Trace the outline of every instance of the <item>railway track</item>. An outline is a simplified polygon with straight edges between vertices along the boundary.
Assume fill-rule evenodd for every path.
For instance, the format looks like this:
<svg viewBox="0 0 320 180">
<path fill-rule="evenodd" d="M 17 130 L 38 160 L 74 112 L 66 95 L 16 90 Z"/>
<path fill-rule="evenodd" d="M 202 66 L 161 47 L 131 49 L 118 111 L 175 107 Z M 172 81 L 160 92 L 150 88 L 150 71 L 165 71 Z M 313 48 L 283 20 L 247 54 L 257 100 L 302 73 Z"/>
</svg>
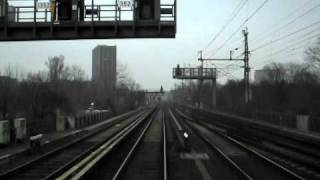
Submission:
<svg viewBox="0 0 320 180">
<path fill-rule="evenodd" d="M 166 136 L 164 113 L 159 111 L 158 116 L 152 116 L 151 118 L 140 121 L 125 130 L 120 132 L 81 161 L 62 174 L 58 179 L 111 179 L 115 180 L 122 179 L 129 179 L 133 180 L 138 179 L 167 179 Z"/>
<path fill-rule="evenodd" d="M 296 142 L 292 139 L 287 140 L 281 137 L 277 138 L 271 134 L 267 136 L 259 133 L 254 132 L 250 133 L 256 135 L 254 138 L 250 137 L 248 138 L 246 133 L 243 137 L 239 129 L 237 134 L 233 130 L 230 131 L 228 127 L 219 124 L 212 120 L 211 121 L 202 119 L 201 121 L 197 121 L 198 124 L 201 124 L 206 127 L 213 131 L 230 136 L 244 144 L 255 150 L 284 167 L 302 177 L 306 179 L 320 179 L 320 160 L 318 151 L 319 151 L 317 147 L 313 147 L 309 145 L 305 146 L 300 142 Z"/>
<path fill-rule="evenodd" d="M 169 113 L 173 123 L 177 129 L 182 129 L 183 131 L 188 133 L 189 137 L 188 136 L 189 145 L 187 154 L 192 155 L 193 154 L 197 154 L 197 152 L 205 152 L 209 155 L 208 160 L 197 160 L 202 162 L 203 166 L 199 166 L 199 162 L 194 161 L 194 169 L 198 170 L 201 176 L 192 179 L 204 179 L 202 180 L 219 179 L 234 180 L 247 179 L 246 175 L 232 164 L 230 163 L 229 159 L 213 150 L 211 146 L 209 145 L 201 138 L 189 127 L 184 123 L 177 116 L 174 112 L 169 109 Z M 202 170 L 207 170 L 207 173 Z"/>
<path fill-rule="evenodd" d="M 169 111 L 165 108 L 165 118 L 166 122 L 165 127 L 166 127 L 167 151 L 167 178 L 170 179 L 202 179 L 202 177 L 199 171 L 197 166 L 192 159 L 182 159 L 180 154 L 184 152 L 182 134 L 182 129 L 178 128 L 176 123 L 172 118 Z"/>
<path fill-rule="evenodd" d="M 316 169 L 302 163 L 298 163 L 294 161 L 283 156 L 277 152 L 278 153 L 274 153 L 274 151 L 270 152 L 266 150 L 263 148 L 256 147 L 249 144 L 247 145 L 269 158 L 275 161 L 283 166 L 287 167 L 289 170 L 293 171 L 306 179 L 311 180 L 315 180 L 320 179 L 320 174 L 319 170 Z"/>
<path fill-rule="evenodd" d="M 137 109 L 139 110 L 132 111 L 106 120 L 97 124 L 86 127 L 82 129 L 74 130 L 73 131 L 73 132 L 62 137 L 61 138 L 53 139 L 50 141 L 45 141 L 41 146 L 41 147 L 40 151 L 35 154 L 30 154 L 27 149 L 23 152 L 18 154 L 14 154 L 14 155 L 6 159 L 2 159 L 0 162 L 0 176 L 5 174 L 16 168 L 25 164 L 27 164 L 32 161 L 39 158 L 44 155 L 61 147 L 76 141 L 85 137 L 89 134 L 93 134 L 96 132 L 102 131 L 134 115 L 141 111 L 141 109 Z"/>
<path fill-rule="evenodd" d="M 140 112 L 121 122 L 115 121 L 109 124 L 105 127 L 92 132 L 83 137 L 74 140 L 69 143 L 64 145 L 44 154 L 37 158 L 27 162 L 0 175 L 0 179 L 54 179 L 62 172 L 67 168 L 74 164 L 98 147 L 107 140 L 111 138 L 115 134 L 129 126 L 146 117 L 151 113 L 144 110 L 144 112 Z"/>
<path fill-rule="evenodd" d="M 238 139 L 252 143 L 262 143 L 267 142 L 276 146 L 289 150 L 294 150 L 295 153 L 303 154 L 309 156 L 299 159 L 300 156 L 294 156 L 288 157 L 295 161 L 311 167 L 315 167 L 320 171 L 320 156 L 319 152 L 320 144 L 316 141 L 312 143 L 308 141 L 303 137 L 299 136 L 289 133 L 282 133 L 286 131 L 280 128 L 271 127 L 272 128 L 251 123 L 245 122 L 241 123 L 236 119 L 242 117 L 233 116 L 227 117 L 219 116 L 212 118 L 212 113 L 204 111 L 204 115 L 198 112 L 196 117 L 199 123 L 206 122 L 215 126 L 223 128 L 229 132 L 227 133 Z M 315 159 L 319 161 L 310 160 L 308 159 Z M 253 133 L 256 136 L 252 136 Z M 288 153 L 282 154 L 283 155 Z"/>
<path fill-rule="evenodd" d="M 216 129 L 208 129 L 207 126 L 203 126 L 202 124 L 196 123 L 189 117 L 180 112 L 176 114 L 178 114 L 180 118 L 182 118 L 186 121 L 180 120 L 180 122 L 191 129 L 212 148 L 212 150 L 216 152 L 229 163 L 229 165 L 234 167 L 234 169 L 238 171 L 239 174 L 242 174 L 242 178 L 247 179 L 305 179 L 278 163 L 267 157 L 250 147 L 222 133 L 218 133 Z"/>
</svg>

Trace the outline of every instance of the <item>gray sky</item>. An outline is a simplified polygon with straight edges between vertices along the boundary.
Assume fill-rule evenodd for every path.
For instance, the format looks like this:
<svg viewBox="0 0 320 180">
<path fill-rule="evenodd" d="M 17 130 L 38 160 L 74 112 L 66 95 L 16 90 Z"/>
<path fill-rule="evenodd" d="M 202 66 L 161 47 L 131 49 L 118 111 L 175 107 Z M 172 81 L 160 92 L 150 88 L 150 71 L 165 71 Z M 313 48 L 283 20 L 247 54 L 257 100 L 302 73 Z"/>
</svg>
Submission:
<svg viewBox="0 0 320 180">
<path fill-rule="evenodd" d="M 44 63 L 49 56 L 64 54 L 66 64 L 79 64 L 85 69 L 87 74 L 91 77 L 91 55 L 92 49 L 98 44 L 117 45 L 118 61 L 128 65 L 131 76 L 146 89 L 159 89 L 161 84 L 166 89 L 172 88 L 177 81 L 172 80 L 172 67 L 178 64 L 195 66 L 198 65 L 197 58 L 197 54 L 199 50 L 204 49 L 209 42 L 229 19 L 233 10 L 241 0 L 178 0 L 178 15 L 177 34 L 175 39 L 140 39 L 118 40 L 82 40 L 60 41 L 8 42 L 0 42 L 0 72 L 9 64 L 17 65 L 20 71 L 25 72 L 32 71 L 36 72 L 45 68 Z M 251 19 L 243 27 L 247 26 L 249 31 L 249 48 L 252 49 L 269 42 L 265 47 L 253 52 L 250 57 L 250 65 L 255 69 L 259 69 L 264 65 L 272 61 L 281 62 L 301 62 L 304 56 L 303 51 L 315 42 L 316 36 L 320 31 L 320 24 L 317 24 L 305 30 L 282 39 L 281 37 L 314 23 L 320 20 L 320 0 L 269 0 L 265 6 Z M 239 14 L 212 45 L 207 48 L 204 54 L 209 57 L 215 51 L 214 57 L 229 57 L 229 50 L 242 46 L 243 37 L 240 30 L 220 51 L 216 51 L 230 36 L 240 25 L 264 0 L 248 0 L 248 2 Z M 241 63 L 217 63 L 217 67 L 229 67 L 218 74 L 220 83 L 229 78 L 242 78 L 243 74 L 240 68 Z M 301 18 L 282 28 L 283 26 L 308 10 L 308 9 L 318 6 Z M 305 39 L 310 39 L 303 43 L 299 43 Z M 212 61 L 206 65 L 212 67 Z M 280 53 L 276 52 L 281 49 L 285 49 Z M 235 57 L 240 54 L 235 53 Z M 270 43 L 273 39 L 274 43 Z"/>
</svg>

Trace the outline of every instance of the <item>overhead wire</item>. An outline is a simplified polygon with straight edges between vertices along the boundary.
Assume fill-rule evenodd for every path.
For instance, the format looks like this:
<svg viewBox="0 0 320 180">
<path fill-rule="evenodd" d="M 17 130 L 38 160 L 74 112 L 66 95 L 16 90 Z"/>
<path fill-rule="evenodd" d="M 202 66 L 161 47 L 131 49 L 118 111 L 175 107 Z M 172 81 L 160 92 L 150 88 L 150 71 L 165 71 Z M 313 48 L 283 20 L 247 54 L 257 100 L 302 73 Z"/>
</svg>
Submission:
<svg viewBox="0 0 320 180">
<path fill-rule="evenodd" d="M 214 55 L 226 45 L 236 34 L 237 33 L 238 33 L 241 28 L 243 28 L 244 25 L 252 18 L 266 5 L 269 0 L 265 0 L 253 13 L 251 13 L 249 17 L 245 19 L 231 35 L 232 36 L 229 36 L 225 42 L 224 40 L 224 43 L 215 50 L 217 51 L 213 51 L 210 57 Z"/>
<path fill-rule="evenodd" d="M 279 41 L 285 38 L 290 37 L 298 33 L 310 28 L 315 26 L 319 24 L 320 24 L 320 21 L 317 21 L 309 25 L 303 27 L 293 32 L 287 34 L 276 39 L 269 42 L 267 42 L 257 47 L 252 49 L 251 52 L 251 53 L 256 51 L 260 49 L 270 45 L 271 44 Z"/>
<path fill-rule="evenodd" d="M 320 7 L 320 4 L 317 5 L 312 7 L 298 16 L 294 18 L 294 19 L 287 23 L 275 29 L 270 33 L 268 33 L 264 36 L 261 38 L 255 39 L 253 40 L 258 42 L 268 37 L 269 37 L 269 35 L 281 30 L 286 27 L 292 24 L 301 18 L 302 18 L 309 14 L 315 10 Z M 308 5 L 315 0 L 309 0 L 308 2 L 303 4 L 303 6 L 300 6 L 289 13 L 279 21 L 276 23 L 282 22 L 282 21 L 287 19 L 298 12 L 300 8 L 301 9 L 302 9 Z M 244 48 L 239 45 L 235 48 L 241 50 Z M 261 37 L 261 35 L 258 35 L 258 37 Z"/>
<path fill-rule="evenodd" d="M 288 47 L 287 46 L 277 51 L 276 52 L 266 56 L 263 58 L 262 59 L 270 57 L 274 57 L 275 55 L 283 53 L 283 51 L 287 49 L 291 51 L 289 53 L 293 54 L 292 53 L 292 51 L 295 51 L 305 47 L 305 44 L 301 45 L 301 43 L 305 43 L 307 41 L 311 39 L 319 36 L 320 34 L 317 34 L 312 36 L 301 40 L 292 44 Z M 268 43 L 264 43 L 264 44 L 258 47 L 253 49 L 251 52 L 253 52 L 258 50 L 271 44 L 279 41 L 285 38 L 290 37 L 293 35 L 298 33 L 306 29 L 308 29 L 320 23 L 318 22 L 316 22 L 312 24 L 299 29 L 293 32 L 280 37 L 275 40 Z M 316 9 L 320 7 L 320 4 L 316 5 L 318 6 L 314 6 L 287 23 L 281 26 L 272 32 L 273 34 L 275 31 L 279 31 L 279 30 L 292 24 L 301 18 L 304 17 L 309 14 Z M 318 29 L 317 29 L 307 33 L 305 34 L 310 35 L 311 33 L 318 32 Z M 313 1 L 314 0 L 310 0 L 309 3 Z M 241 53 L 239 56 L 240 56 L 243 54 Z M 258 66 L 260 65 L 256 65 L 254 67 Z"/>
<path fill-rule="evenodd" d="M 212 63 L 212 64 L 216 69 L 217 71 L 223 74 L 223 76 L 222 77 L 218 76 L 218 80 L 219 79 L 223 77 L 228 76 L 232 78 L 237 79 L 237 77 L 236 77 L 232 74 L 226 70 L 225 69 L 224 71 L 225 67 L 221 68 L 216 65 L 217 64 Z"/>
<path fill-rule="evenodd" d="M 296 40 L 292 43 L 288 45 L 290 46 L 287 45 L 279 49 L 275 52 L 271 53 L 274 54 L 280 53 L 284 50 L 293 46 L 296 46 L 306 42 L 312 39 L 314 39 L 318 37 L 320 37 L 319 30 L 315 30 L 312 32 L 317 32 L 317 34 L 314 34 L 311 32 L 302 38 L 298 39 L 294 39 Z M 310 36 L 311 35 L 313 36 Z"/>
<path fill-rule="evenodd" d="M 253 52 L 257 51 L 272 44 L 280 41 L 287 38 L 291 37 L 296 34 L 312 27 L 319 24 L 320 20 L 311 24 L 301 28 L 295 31 L 282 36 L 272 41 L 265 43 L 264 43 L 250 51 Z M 251 13 L 249 17 L 244 20 L 241 24 L 217 50 L 212 52 L 211 56 L 212 56 L 224 47 L 236 34 L 243 26 L 246 23 L 260 11 L 265 5 L 269 0 L 265 0 L 253 13 Z M 268 34 L 273 34 L 273 33 L 282 29 L 292 24 L 309 14 L 315 10 L 320 7 L 320 4 L 317 5 L 312 7 L 305 11 L 301 14 L 288 22 L 285 24 L 280 26 Z M 220 30 L 206 46 L 204 49 L 204 51 L 208 49 L 210 46 L 218 37 L 231 22 L 234 17 L 235 17 L 233 12 L 232 16 Z M 290 47 L 295 47 L 289 49 L 291 54 L 293 50 L 297 50 L 304 47 L 305 46 L 296 46 L 302 43 L 303 43 L 308 40 L 315 37 L 316 35 L 313 36 L 294 43 L 289 46 Z M 270 56 L 270 55 L 266 56 L 261 59 L 268 57 L 276 57 L 275 55 L 279 54 L 280 56 L 284 49 L 289 47 L 285 47 L 277 51 Z M 295 10 L 290 13 L 281 20 L 286 19 L 294 14 L 298 11 Z M 220 72 L 224 72 L 225 75 L 229 74 L 235 78 L 232 74 L 220 68 L 219 70 Z M 241 1 L 235 10 L 243 7 L 245 3 L 243 5 L 242 2 L 244 1 Z M 314 0 L 311 0 L 296 10 L 301 9 Z M 232 43 L 234 43 L 239 42 L 238 38 L 237 41 L 232 41 Z M 265 39 L 266 36 L 263 37 L 259 39 Z M 239 56 L 243 55 L 241 53 Z M 258 65 L 254 66 L 255 67 Z"/>
<path fill-rule="evenodd" d="M 283 29 L 283 28 L 287 28 L 287 27 L 295 22 L 300 19 L 304 17 L 312 12 L 317 9 L 320 8 L 320 4 L 317 5 L 312 7 L 305 12 L 300 15 L 287 23 L 283 25 L 278 28 L 274 29 L 272 32 L 268 33 L 264 36 L 261 38 L 259 38 L 255 41 L 260 41 L 264 39 L 265 39 L 271 35 L 269 34 L 274 34 L 274 33 Z"/>
<path fill-rule="evenodd" d="M 259 58 L 260 57 L 256 58 L 260 60 L 258 64 L 255 64 L 251 66 L 251 69 L 255 68 L 262 65 L 266 65 L 266 64 L 270 63 L 270 59 L 264 60 L 264 59 L 268 58 L 272 58 L 272 59 L 276 58 L 278 59 L 281 57 L 285 57 L 289 56 L 293 54 L 293 52 L 298 53 L 299 51 L 297 50 L 299 50 L 306 47 L 305 44 L 301 44 L 304 43 L 305 43 L 312 39 L 314 39 L 320 36 L 319 32 L 318 34 L 316 34 L 301 40 L 294 43 L 289 46 L 287 46 L 277 51 L 267 55 Z M 240 69 L 235 71 L 234 72 L 234 73 L 240 71 Z M 264 61 L 261 61 L 262 60 Z"/>
<path fill-rule="evenodd" d="M 277 58 L 278 60 L 279 56 L 279 55 L 286 56 L 290 53 L 292 54 L 293 51 L 300 52 L 296 50 L 299 50 L 303 48 L 306 48 L 305 43 L 311 40 L 311 39 L 315 39 L 319 37 L 320 37 L 320 36 L 319 32 L 318 34 L 308 37 L 293 44 L 294 45 L 287 46 L 275 52 L 259 58 L 259 57 L 256 59 L 260 59 L 259 64 L 254 65 L 253 67 L 256 67 L 261 65 L 267 62 L 270 62 L 270 60 L 272 57 L 272 59 Z M 262 61 L 260 60 L 266 59 L 268 59 L 267 60 Z M 270 59 L 269 59 L 266 58 L 270 58 Z"/>
<path fill-rule="evenodd" d="M 261 58 L 258 58 L 261 60 L 258 62 L 263 63 L 267 62 L 266 61 L 270 61 L 270 59 L 275 59 L 279 57 L 279 55 L 282 55 L 283 56 L 288 54 L 289 52 L 292 53 L 292 51 L 296 51 L 307 47 L 303 44 L 301 45 L 296 46 L 286 49 L 280 53 L 280 52 L 275 53 L 268 56 L 265 56 Z M 265 61 L 264 61 L 260 61 L 265 59 L 269 59 Z M 253 66 L 253 67 L 257 66 L 257 64 Z"/>
<path fill-rule="evenodd" d="M 295 22 L 309 14 L 312 13 L 312 12 L 320 7 L 320 4 L 316 4 L 318 5 L 314 6 L 307 10 L 302 13 L 290 21 L 285 24 L 282 25 L 268 33 L 263 36 L 260 36 L 263 34 L 258 35 L 258 37 L 261 37 L 255 40 L 257 41 L 260 41 L 269 37 L 271 33 L 272 34 L 278 32 L 283 29 L 286 28 Z M 293 11 L 288 15 L 285 17 L 289 17 L 294 14 L 295 14 L 295 11 Z M 308 3 L 304 4 L 304 6 L 309 5 L 307 4 L 311 2 L 315 0 L 310 0 L 312 1 L 308 1 Z M 299 7 L 300 10 L 302 7 Z M 282 21 L 281 19 L 279 22 Z"/>
<path fill-rule="evenodd" d="M 215 42 L 215 41 L 223 32 L 226 28 L 234 19 L 241 11 L 246 3 L 249 1 L 247 0 L 242 0 L 236 7 L 231 14 L 231 16 L 218 32 L 209 42 L 205 47 L 203 50 L 204 51 L 206 51 L 213 42 Z"/>
<path fill-rule="evenodd" d="M 243 22 L 232 34 L 217 50 L 217 51 L 223 48 L 227 42 L 231 40 L 236 34 L 243 26 L 246 23 L 260 11 L 265 5 L 269 0 L 265 0 L 254 12 L 250 14 L 250 16 L 246 18 Z M 227 72 L 226 73 L 230 75 L 234 78 L 237 78 L 231 74 Z M 239 42 L 237 41 L 239 40 L 235 41 L 233 42 Z M 213 54 L 215 53 L 217 52 L 213 52 Z"/>
<path fill-rule="evenodd" d="M 296 48 L 290 49 L 289 50 L 291 51 L 288 51 L 284 54 L 280 54 L 274 57 L 271 58 L 276 59 L 274 58 L 278 59 L 287 58 L 293 55 L 294 54 L 301 53 L 298 51 L 297 50 L 304 48 L 304 46 L 301 46 Z M 256 68 L 256 67 L 266 65 L 272 62 L 276 62 L 273 60 L 267 59 L 262 61 L 261 62 L 260 60 L 258 64 L 255 64 L 251 66 L 251 69 Z M 278 60 L 277 62 L 279 62 Z"/>
</svg>

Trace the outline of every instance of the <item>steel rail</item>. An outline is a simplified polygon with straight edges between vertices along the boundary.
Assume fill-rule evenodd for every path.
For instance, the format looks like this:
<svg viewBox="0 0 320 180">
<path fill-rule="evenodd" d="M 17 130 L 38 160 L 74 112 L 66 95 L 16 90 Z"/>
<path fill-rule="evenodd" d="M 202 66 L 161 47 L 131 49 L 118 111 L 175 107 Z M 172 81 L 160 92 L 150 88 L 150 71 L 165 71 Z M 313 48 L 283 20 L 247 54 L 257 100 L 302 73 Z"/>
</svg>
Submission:
<svg viewBox="0 0 320 180">
<path fill-rule="evenodd" d="M 244 178 L 248 180 L 253 180 L 253 178 L 249 175 L 239 166 L 226 154 L 218 147 L 210 142 L 208 138 L 204 136 L 199 132 L 192 127 L 191 127 L 198 136 L 199 137 L 208 145 L 209 145 L 209 147 L 215 151 L 234 169 Z M 188 119 L 189 120 L 192 118 Z"/>
<path fill-rule="evenodd" d="M 58 180 L 67 179 L 79 179 L 89 171 L 98 161 L 108 153 L 120 142 L 138 126 L 148 117 L 149 113 L 139 118 L 133 122 L 128 126 L 106 141 L 101 145 L 97 147 L 89 154 L 81 160 L 76 164 L 72 166 L 72 167 L 57 178 Z"/>
<path fill-rule="evenodd" d="M 163 180 L 167 180 L 168 179 L 167 164 L 167 150 L 166 143 L 167 145 L 166 134 L 166 130 L 165 115 L 164 110 L 162 113 L 162 125 L 163 129 L 162 127 L 163 133 L 162 131 L 163 137 Z"/>
<path fill-rule="evenodd" d="M 249 147 L 233 138 L 229 136 L 221 134 L 223 136 L 229 140 L 231 142 L 233 142 L 249 152 L 253 153 L 254 154 L 262 159 L 279 168 L 291 175 L 297 179 L 301 180 L 305 180 L 306 179 L 302 177 L 285 167 L 284 167 L 278 163 L 269 158 L 258 152 Z"/>
<path fill-rule="evenodd" d="M 306 179 L 300 176 L 294 172 L 276 162 L 260 153 L 256 151 L 237 140 L 233 138 L 218 131 L 217 130 L 206 126 L 209 129 L 213 131 L 217 134 L 223 137 L 239 147 L 240 147 L 250 153 L 256 155 L 254 156 L 258 157 L 266 162 L 267 162 L 275 167 L 280 169 L 296 179 L 303 180 L 305 180 Z"/>
<path fill-rule="evenodd" d="M 36 164 L 46 159 L 48 159 L 58 153 L 70 147 L 94 136 L 109 128 L 113 127 L 114 123 L 117 122 L 118 119 L 108 123 L 107 127 L 105 127 L 89 133 L 78 139 L 76 139 L 68 143 L 50 151 L 36 158 L 26 162 L 14 168 L 9 170 L 6 172 L 2 174 L 0 174 L 0 178 L 9 178 L 15 175 L 19 175 L 20 172 L 26 170 Z M 140 112 L 137 114 L 130 118 L 137 118 L 139 117 L 144 113 Z M 44 179 L 48 179 L 51 175 L 53 174 L 51 174 Z"/>
<path fill-rule="evenodd" d="M 142 132 L 139 136 L 132 148 L 130 150 L 126 157 L 119 168 L 118 169 L 114 176 L 113 176 L 112 180 L 116 180 L 120 178 L 121 174 L 124 170 L 128 163 L 130 158 L 131 158 L 141 140 L 144 136 L 146 132 L 150 126 L 150 125 L 153 120 L 153 118 L 151 118 L 151 119 L 145 127 Z"/>
<path fill-rule="evenodd" d="M 259 144 L 251 142 L 250 141 L 248 145 L 245 140 L 242 142 L 241 140 L 228 135 L 227 132 L 227 128 L 222 128 L 214 123 L 199 121 L 196 122 L 200 124 L 201 124 L 206 127 L 206 128 L 216 132 L 222 135 L 224 135 L 231 140 L 234 140 L 251 149 L 258 153 L 260 156 L 260 154 L 264 156 L 263 158 L 267 158 L 269 162 L 269 160 L 273 161 L 274 164 L 275 162 L 275 166 L 283 166 L 280 168 L 286 168 L 283 170 L 288 171 L 288 173 L 293 173 L 293 176 L 297 176 L 298 179 L 307 179 L 311 176 L 313 177 L 312 171 L 316 172 L 317 166 L 314 167 L 313 164 L 307 163 L 304 161 L 299 161 L 292 160 L 292 156 L 286 155 L 288 154 L 283 154 L 283 152 L 278 152 L 275 150 L 269 149 L 267 150 L 259 145 Z M 304 166 L 311 167 L 311 169 L 302 169 L 295 167 L 297 166 L 291 167 L 287 167 L 291 165 L 289 164 L 291 163 L 285 164 L 287 163 L 284 164 L 278 161 L 279 158 L 283 161 L 296 163 L 304 167 Z M 192 121 L 192 119 L 184 114 L 179 110 L 177 109 L 177 113 L 184 118 Z M 296 153 L 296 152 L 293 148 L 288 149 L 290 148 L 283 146 L 279 146 L 285 148 L 287 151 L 291 152 Z M 300 173 L 295 172 L 300 170 Z M 298 153 L 302 153 L 299 151 L 297 151 Z M 316 164 L 316 162 L 313 163 Z"/>
<path fill-rule="evenodd" d="M 295 179 L 304 180 L 306 179 L 293 172 L 287 168 L 283 167 L 283 166 L 258 152 L 252 149 L 240 142 L 231 137 L 224 134 L 216 129 L 214 129 L 210 127 L 204 125 L 204 123 L 202 123 L 200 124 L 202 125 L 198 124 L 199 125 L 210 130 L 214 132 L 219 136 L 222 137 L 232 143 L 236 145 L 247 152 L 254 155 L 256 157 L 257 157 L 270 165 L 279 169 L 284 173 Z M 191 118 L 186 115 L 183 116 L 185 117 L 189 117 L 185 119 L 187 119 L 190 126 L 194 126 L 191 124 L 197 124 L 193 121 L 192 123 L 191 119 L 193 118 Z M 197 134 L 198 134 L 204 138 L 208 143 L 209 141 L 210 140 L 198 131 L 196 130 Z M 180 112 L 178 113 L 181 115 L 184 113 Z M 191 129 L 195 129 L 196 128 L 193 128 Z"/>
</svg>

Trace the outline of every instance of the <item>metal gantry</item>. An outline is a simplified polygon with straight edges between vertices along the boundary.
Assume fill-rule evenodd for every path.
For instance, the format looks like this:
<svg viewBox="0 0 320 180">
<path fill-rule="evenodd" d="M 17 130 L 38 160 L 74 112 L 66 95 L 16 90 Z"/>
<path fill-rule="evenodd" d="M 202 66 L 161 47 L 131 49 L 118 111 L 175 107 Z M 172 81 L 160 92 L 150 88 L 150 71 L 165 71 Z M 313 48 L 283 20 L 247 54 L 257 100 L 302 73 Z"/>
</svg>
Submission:
<svg viewBox="0 0 320 180">
<path fill-rule="evenodd" d="M 151 104 L 155 102 L 159 102 L 161 99 L 161 98 L 164 94 L 165 93 L 162 86 L 161 85 L 160 91 L 144 91 L 145 96 L 146 104 Z"/>
<path fill-rule="evenodd" d="M 201 100 L 202 84 L 204 80 L 211 80 L 212 82 L 212 108 L 215 108 L 216 106 L 216 78 L 217 74 L 216 72 L 216 68 L 203 68 L 203 63 L 200 67 L 192 68 L 180 68 L 178 64 L 176 68 L 173 68 L 173 78 L 176 79 L 185 80 L 183 79 L 195 80 L 199 80 L 198 102 L 199 109 L 201 105 Z"/>
<path fill-rule="evenodd" d="M 0 41 L 46 40 L 81 39 L 96 39 L 119 38 L 174 38 L 176 33 L 176 0 L 172 0 L 170 4 L 161 4 L 159 0 L 106 0 L 101 3 L 101 1 L 89 0 L 90 1 L 80 0 L 0 0 Z"/>
</svg>

